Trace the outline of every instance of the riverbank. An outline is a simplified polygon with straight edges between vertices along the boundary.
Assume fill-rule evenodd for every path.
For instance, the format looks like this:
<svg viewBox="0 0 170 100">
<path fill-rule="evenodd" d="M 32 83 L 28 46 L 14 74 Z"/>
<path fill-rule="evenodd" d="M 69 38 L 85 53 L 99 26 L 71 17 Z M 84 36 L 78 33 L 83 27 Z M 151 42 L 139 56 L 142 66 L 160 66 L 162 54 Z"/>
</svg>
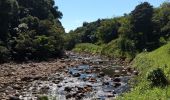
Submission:
<svg viewBox="0 0 170 100">
<path fill-rule="evenodd" d="M 158 100 L 169 100 L 170 98 L 170 77 L 170 43 L 167 44 L 151 52 L 144 52 L 138 55 L 133 61 L 133 66 L 140 71 L 140 73 L 136 78 L 136 84 L 134 88 L 129 92 L 124 94 L 123 96 L 118 99 L 121 100 Z M 153 70 L 157 70 L 158 68 L 162 70 L 163 73 L 165 78 L 166 78 L 169 83 L 167 85 L 163 86 L 153 86 L 151 85 L 152 81 L 149 81 L 147 77 L 149 76 L 147 75 L 153 71 Z M 156 75 L 156 73 L 154 78 L 158 80 L 162 78 L 163 79 L 162 77 L 158 76 L 157 75 L 160 75 L 159 71 Z M 159 81 L 159 82 L 155 84 L 161 84 L 162 81 Z"/>
<path fill-rule="evenodd" d="M 67 71 L 66 68 L 71 68 L 75 66 L 84 65 L 89 65 L 93 67 L 99 66 L 97 67 L 102 68 L 102 66 L 111 66 L 115 65 L 128 68 L 130 67 L 126 64 L 121 61 L 123 60 L 113 59 L 108 59 L 104 57 L 101 59 L 97 59 L 101 57 L 96 55 L 82 54 L 76 53 L 76 54 L 72 52 L 67 52 L 67 54 L 69 58 L 57 59 L 52 61 L 44 62 L 32 62 L 19 64 L 15 63 L 9 63 L 1 64 L 0 67 L 1 72 L 0 75 L 0 89 L 1 87 L 0 94 L 0 98 L 2 98 L 2 100 L 6 100 L 10 98 L 16 98 L 20 96 L 25 91 L 30 88 L 30 84 L 31 84 L 35 81 L 49 81 L 50 76 L 57 73 L 58 72 L 62 72 Z M 88 58 L 92 58 L 94 60 L 92 60 Z M 112 70 L 114 74 L 114 72 L 116 70 Z M 74 56 L 77 55 L 79 56 Z"/>
<path fill-rule="evenodd" d="M 9 63 L 1 64 L 0 67 L 0 72 L 1 70 L 0 77 L 0 96 L 1 100 L 5 99 L 5 100 L 10 96 L 17 95 L 18 92 L 24 90 L 29 83 L 35 80 L 47 80 L 49 75 L 50 75 L 59 71 L 67 66 L 74 66 L 80 64 L 80 62 L 74 61 L 67 61 L 63 59 L 58 59 L 56 60 L 55 60 L 47 62 L 37 62 L 39 63 L 33 62 L 20 64 L 14 63 Z"/>
</svg>

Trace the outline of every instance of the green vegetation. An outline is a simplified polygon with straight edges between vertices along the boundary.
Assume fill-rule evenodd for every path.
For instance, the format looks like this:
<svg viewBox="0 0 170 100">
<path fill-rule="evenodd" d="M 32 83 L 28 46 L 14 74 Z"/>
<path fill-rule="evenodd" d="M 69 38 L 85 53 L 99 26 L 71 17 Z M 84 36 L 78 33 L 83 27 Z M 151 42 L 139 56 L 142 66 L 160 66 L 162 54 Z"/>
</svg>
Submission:
<svg viewBox="0 0 170 100">
<path fill-rule="evenodd" d="M 113 57 L 121 57 L 125 58 L 132 59 L 138 54 L 144 50 L 151 51 L 156 49 L 165 44 L 169 41 L 169 33 L 170 29 L 169 25 L 170 21 L 170 13 L 168 13 L 170 10 L 170 3 L 168 2 L 163 3 L 160 7 L 155 8 L 147 2 L 143 2 L 135 7 L 135 8 L 132 12 L 128 14 L 124 14 L 124 16 L 117 17 L 109 19 L 99 19 L 96 21 L 90 23 L 84 22 L 82 27 L 78 27 L 78 28 L 69 32 L 70 33 L 65 36 L 66 43 L 65 48 L 69 50 L 73 49 L 77 43 L 91 43 L 102 47 L 101 54 L 102 54 Z M 103 45 L 107 45 L 105 46 L 103 47 Z"/>
<path fill-rule="evenodd" d="M 40 96 L 39 95 L 38 100 L 49 100 L 48 97 L 49 96 Z"/>
<path fill-rule="evenodd" d="M 84 52 L 96 54 L 100 54 L 100 53 L 102 49 L 102 47 L 92 44 L 88 43 L 80 43 L 82 44 L 77 44 L 73 50 L 73 51 L 80 52 Z"/>
<path fill-rule="evenodd" d="M 62 12 L 58 11 L 58 7 L 54 5 L 54 0 L 1 0 L 0 3 L 0 21 L 1 25 L 0 30 L 0 62 L 4 62 L 12 60 L 45 60 L 49 58 L 56 57 L 58 57 L 62 55 L 63 47 L 64 43 L 63 36 L 65 32 L 59 20 L 62 16 Z"/>
<path fill-rule="evenodd" d="M 127 60 L 131 60 L 136 54 L 136 52 L 134 48 L 134 44 L 130 42 L 132 41 L 128 40 L 124 40 L 126 39 L 121 40 L 123 39 L 121 38 L 114 40 L 107 44 L 108 45 L 103 46 L 103 48 L 101 52 L 102 55 L 106 55 L 110 57 L 114 57 L 117 58 L 115 57 L 122 58 L 127 58 Z"/>
<path fill-rule="evenodd" d="M 135 84 L 133 89 L 128 93 L 124 93 L 123 97 L 118 98 L 121 100 L 134 100 L 138 99 L 143 100 L 166 100 L 170 99 L 170 86 L 167 86 L 167 81 L 166 79 L 170 80 L 170 59 L 170 43 L 167 44 L 167 45 L 160 47 L 162 48 L 157 49 L 154 51 L 149 53 L 147 52 L 139 54 L 134 60 L 132 65 L 140 71 L 140 75 L 135 78 L 136 84 Z M 153 77 L 155 78 L 157 79 L 153 79 Z M 149 77 L 149 82 L 148 80 Z"/>
</svg>

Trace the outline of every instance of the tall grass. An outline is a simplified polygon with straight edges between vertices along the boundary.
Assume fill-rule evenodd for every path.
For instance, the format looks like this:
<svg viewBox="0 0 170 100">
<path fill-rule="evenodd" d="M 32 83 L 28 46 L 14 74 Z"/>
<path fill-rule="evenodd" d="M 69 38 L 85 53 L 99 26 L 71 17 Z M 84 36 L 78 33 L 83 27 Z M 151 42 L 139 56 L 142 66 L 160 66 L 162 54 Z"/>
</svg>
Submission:
<svg viewBox="0 0 170 100">
<path fill-rule="evenodd" d="M 73 50 L 73 51 L 80 52 L 84 52 L 96 54 L 100 54 L 102 49 L 102 47 L 94 44 L 88 43 L 79 43 L 81 44 L 77 44 Z"/>
<path fill-rule="evenodd" d="M 140 75 L 136 77 L 136 83 L 137 83 L 134 87 L 129 93 L 125 93 L 123 96 L 118 98 L 120 100 L 170 100 L 170 86 L 164 87 L 166 88 L 156 87 L 152 87 L 150 86 L 148 81 L 147 80 L 147 74 L 150 70 L 158 68 L 161 68 L 164 72 L 168 80 L 170 79 L 170 43 L 154 51 L 149 53 L 147 52 L 139 54 L 134 60 L 132 65 L 140 71 Z"/>
</svg>

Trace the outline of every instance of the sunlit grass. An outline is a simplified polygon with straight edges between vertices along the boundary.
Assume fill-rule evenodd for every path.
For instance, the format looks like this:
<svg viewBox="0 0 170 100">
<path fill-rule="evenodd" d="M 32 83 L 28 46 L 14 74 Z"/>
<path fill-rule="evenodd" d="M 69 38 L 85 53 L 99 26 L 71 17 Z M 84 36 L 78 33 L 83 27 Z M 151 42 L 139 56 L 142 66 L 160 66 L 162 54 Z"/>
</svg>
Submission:
<svg viewBox="0 0 170 100">
<path fill-rule="evenodd" d="M 77 44 L 73 50 L 73 51 L 80 52 L 85 52 L 89 53 L 100 54 L 100 53 L 102 49 L 102 47 L 89 43 L 79 43 L 81 44 Z"/>
<path fill-rule="evenodd" d="M 134 87 L 129 93 L 125 93 L 123 96 L 118 98 L 120 100 L 170 100 L 170 86 L 168 86 L 164 88 L 157 87 L 153 87 L 153 88 L 149 86 L 149 82 L 148 82 L 146 77 L 147 73 L 151 70 L 159 67 L 160 68 L 163 70 L 168 80 L 170 80 L 170 43 L 154 51 L 149 53 L 147 52 L 139 54 L 134 60 L 132 65 L 140 71 L 140 75 L 136 77 L 137 81 L 137 86 L 134 86 Z"/>
</svg>

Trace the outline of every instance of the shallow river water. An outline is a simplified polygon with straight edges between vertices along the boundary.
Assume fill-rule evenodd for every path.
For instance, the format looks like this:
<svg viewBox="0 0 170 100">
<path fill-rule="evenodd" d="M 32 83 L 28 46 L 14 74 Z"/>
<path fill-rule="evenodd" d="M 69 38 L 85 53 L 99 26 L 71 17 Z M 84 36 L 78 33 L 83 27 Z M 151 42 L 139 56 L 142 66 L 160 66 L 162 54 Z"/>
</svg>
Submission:
<svg viewBox="0 0 170 100">
<path fill-rule="evenodd" d="M 114 62 L 110 61 L 106 59 L 101 59 L 100 57 L 96 56 L 87 57 L 85 56 L 81 56 L 77 54 L 70 54 L 68 59 L 66 60 L 74 60 L 79 61 L 90 62 L 90 64 L 86 64 L 84 63 L 77 66 L 67 66 L 65 69 L 50 76 L 47 81 L 38 80 L 31 83 L 29 89 L 25 90 L 20 98 L 26 100 L 37 100 L 38 96 L 36 95 L 41 95 L 48 96 L 49 99 L 54 100 L 113 100 L 118 96 L 124 92 L 128 91 L 130 88 L 128 84 L 129 79 L 133 77 L 133 70 L 122 66 L 115 65 Z"/>
</svg>

